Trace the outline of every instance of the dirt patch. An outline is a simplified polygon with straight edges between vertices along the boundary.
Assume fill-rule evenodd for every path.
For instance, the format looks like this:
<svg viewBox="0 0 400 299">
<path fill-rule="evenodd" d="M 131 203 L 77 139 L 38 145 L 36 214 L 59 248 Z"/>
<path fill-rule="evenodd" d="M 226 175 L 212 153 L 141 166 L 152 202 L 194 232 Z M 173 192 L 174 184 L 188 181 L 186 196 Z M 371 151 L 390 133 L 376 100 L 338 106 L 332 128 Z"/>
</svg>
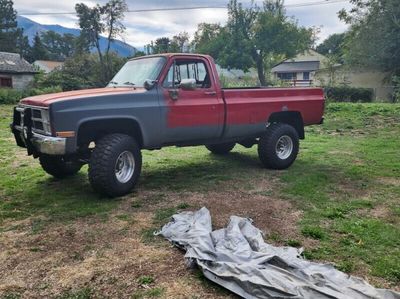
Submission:
<svg viewBox="0 0 400 299">
<path fill-rule="evenodd" d="M 271 234 L 278 234 L 287 238 L 294 238 L 299 235 L 296 224 L 301 216 L 301 212 L 293 209 L 289 202 L 270 197 L 244 192 L 237 192 L 233 193 L 227 192 L 210 192 L 208 193 L 185 193 L 180 195 L 182 200 L 197 209 L 204 206 L 210 210 L 214 229 L 217 229 L 226 226 L 231 215 L 235 215 L 252 219 L 255 225 L 264 232 L 267 236 Z"/>
<path fill-rule="evenodd" d="M 382 177 L 378 179 L 378 182 L 385 185 L 389 185 L 393 186 L 398 187 L 400 186 L 400 180 L 399 178 L 391 177 Z"/>
<path fill-rule="evenodd" d="M 156 244 L 148 244 L 142 240 L 142 230 L 154 228 L 154 216 L 159 209 L 178 206 L 184 202 L 192 210 L 205 206 L 211 211 L 214 228 L 220 228 L 226 225 L 231 215 L 236 215 L 253 219 L 255 223 L 267 236 L 277 234 L 287 239 L 294 238 L 299 235 L 296 225 L 301 216 L 301 212 L 294 210 L 290 203 L 261 193 L 268 193 L 271 186 L 271 182 L 260 182 L 245 191 L 199 192 L 186 192 L 182 193 L 142 191 L 124 198 L 118 208 L 105 220 L 99 217 L 90 217 L 63 224 L 46 224 L 42 230 L 34 232 L 32 223 L 38 219 L 27 219 L 23 221 L 7 221 L 3 227 L 7 227 L 0 235 L 0 243 L 2 247 L 0 254 L 0 273 L 6 273 L 0 277 L 0 296 L 14 291 L 26 298 L 53 297 L 65 292 L 89 288 L 97 296 L 127 298 L 139 292 L 145 292 L 150 288 L 159 288 L 162 292 L 162 297 L 173 298 L 185 298 L 195 295 L 199 298 L 223 298 L 234 296 L 220 290 L 211 283 L 203 281 L 196 272 L 187 269 L 182 253 L 160 237 Z M 155 280 L 148 286 L 141 285 L 137 279 L 142 276 L 150 276 Z"/>
<path fill-rule="evenodd" d="M 81 219 L 68 224 L 60 225 L 49 225 L 37 235 L 32 232 L 29 220 L 21 222 L 11 230 L 5 231 L 0 235 L 0 243 L 2 247 L 0 254 L 0 273 L 5 273 L 0 278 L 0 296 L 14 292 L 21 294 L 23 298 L 35 298 L 52 297 L 67 292 L 72 292 L 89 287 L 95 297 L 127 298 L 139 292 L 154 288 L 161 288 L 164 297 L 177 298 L 184 298 L 191 294 L 197 294 L 201 297 L 213 298 L 226 297 L 226 295 L 219 295 L 211 286 L 204 286 L 194 273 L 187 270 L 182 253 L 160 238 L 160 242 L 154 245 L 145 245 L 141 239 L 141 231 L 151 226 L 153 214 L 148 212 L 124 210 L 130 201 L 126 201 L 107 221 L 94 218 Z M 147 286 L 142 286 L 138 280 L 142 276 L 148 276 L 153 278 L 154 282 Z"/>
</svg>

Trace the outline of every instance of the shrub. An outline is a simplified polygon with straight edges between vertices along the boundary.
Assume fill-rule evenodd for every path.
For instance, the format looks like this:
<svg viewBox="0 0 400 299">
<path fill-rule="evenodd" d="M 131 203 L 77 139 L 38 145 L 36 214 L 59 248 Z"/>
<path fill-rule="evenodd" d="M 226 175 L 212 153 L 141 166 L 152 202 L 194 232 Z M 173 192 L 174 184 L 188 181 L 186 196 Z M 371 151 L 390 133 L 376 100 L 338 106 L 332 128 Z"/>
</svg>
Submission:
<svg viewBox="0 0 400 299">
<path fill-rule="evenodd" d="M 7 88 L 0 88 L 0 104 L 14 104 L 18 103 L 18 101 L 26 97 L 43 94 L 53 93 L 62 91 L 61 87 L 55 86 L 54 87 L 40 88 L 42 89 L 36 88 L 25 90 L 21 90 L 23 91 Z"/>
<path fill-rule="evenodd" d="M 326 87 L 324 88 L 327 99 L 332 101 L 339 102 L 372 102 L 374 94 L 373 89 L 369 88 L 359 88 L 344 86 L 337 86 L 333 87 Z"/>
<path fill-rule="evenodd" d="M 393 96 L 392 101 L 392 102 L 397 103 L 399 103 L 400 101 L 400 76 L 394 76 L 392 77 L 392 81 L 394 88 Z"/>
</svg>

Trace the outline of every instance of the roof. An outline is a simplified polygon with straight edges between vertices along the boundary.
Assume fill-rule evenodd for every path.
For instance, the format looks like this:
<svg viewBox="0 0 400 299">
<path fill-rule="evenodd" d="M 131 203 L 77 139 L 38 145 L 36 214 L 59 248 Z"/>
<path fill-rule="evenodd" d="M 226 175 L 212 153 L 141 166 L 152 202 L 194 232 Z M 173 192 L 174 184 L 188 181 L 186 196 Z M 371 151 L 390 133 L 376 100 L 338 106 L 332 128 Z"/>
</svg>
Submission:
<svg viewBox="0 0 400 299">
<path fill-rule="evenodd" d="M 62 67 L 64 63 L 62 62 L 56 61 L 40 60 L 36 60 L 36 61 L 32 63 L 37 66 L 41 69 L 48 73 L 49 72 L 50 72 L 57 68 L 61 68 Z"/>
<path fill-rule="evenodd" d="M 296 72 L 313 71 L 318 70 L 320 65 L 320 61 L 309 61 L 291 62 L 287 62 L 285 61 L 281 63 L 272 68 L 272 72 Z"/>
<path fill-rule="evenodd" d="M 188 53 L 158 53 L 160 54 L 155 54 L 147 55 L 136 57 L 129 59 L 130 60 L 142 59 L 156 57 L 164 57 L 168 58 L 176 56 L 182 56 L 198 58 L 198 57 L 209 58 L 213 58 L 209 55 L 204 54 Z"/>
<path fill-rule="evenodd" d="M 18 54 L 17 53 L 1 52 L 0 53 L 0 73 L 37 73 L 37 72 L 34 67 L 30 64 Z"/>
</svg>

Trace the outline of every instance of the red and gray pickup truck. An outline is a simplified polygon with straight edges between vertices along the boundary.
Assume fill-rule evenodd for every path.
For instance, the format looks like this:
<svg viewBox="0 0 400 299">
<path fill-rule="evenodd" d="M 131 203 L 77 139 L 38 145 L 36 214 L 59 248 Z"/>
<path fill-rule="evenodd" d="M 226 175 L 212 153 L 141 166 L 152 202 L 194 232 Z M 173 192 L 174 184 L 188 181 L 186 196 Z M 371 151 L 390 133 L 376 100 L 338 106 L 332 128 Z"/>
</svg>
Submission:
<svg viewBox="0 0 400 299">
<path fill-rule="evenodd" d="M 89 180 L 94 190 L 110 196 L 119 196 L 129 193 L 138 181 L 142 165 L 141 149 L 153 150 L 168 146 L 188 146 L 203 145 L 214 154 L 228 154 L 237 143 L 247 147 L 257 144 L 259 158 L 265 167 L 275 169 L 286 169 L 295 161 L 299 148 L 299 139 L 304 139 L 304 125 L 322 124 L 324 107 L 323 89 L 317 88 L 221 88 L 215 64 L 211 56 L 191 54 L 164 54 L 143 57 L 129 60 L 105 88 L 74 91 L 36 96 L 23 99 L 15 109 L 11 129 L 19 146 L 27 148 L 28 154 L 39 159 L 43 169 L 52 176 L 60 178 L 77 173 L 84 164 L 89 163 Z"/>
</svg>

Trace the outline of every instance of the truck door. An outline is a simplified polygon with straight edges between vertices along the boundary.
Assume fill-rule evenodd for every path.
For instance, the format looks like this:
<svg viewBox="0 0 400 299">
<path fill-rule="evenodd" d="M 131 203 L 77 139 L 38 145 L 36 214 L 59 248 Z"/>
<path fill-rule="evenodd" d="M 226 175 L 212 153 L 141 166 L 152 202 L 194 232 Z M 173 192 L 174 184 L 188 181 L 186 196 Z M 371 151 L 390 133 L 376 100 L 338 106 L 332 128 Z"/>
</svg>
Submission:
<svg viewBox="0 0 400 299">
<path fill-rule="evenodd" d="M 191 58 L 185 57 L 172 60 L 162 82 L 162 87 L 163 91 L 166 116 L 166 125 L 164 135 L 164 143 L 177 142 L 186 142 L 199 141 L 217 138 L 222 134 L 224 117 L 224 106 L 223 99 L 219 97 L 215 84 L 214 76 L 207 60 L 200 58 Z M 190 88 L 181 85 L 190 82 Z"/>
</svg>

